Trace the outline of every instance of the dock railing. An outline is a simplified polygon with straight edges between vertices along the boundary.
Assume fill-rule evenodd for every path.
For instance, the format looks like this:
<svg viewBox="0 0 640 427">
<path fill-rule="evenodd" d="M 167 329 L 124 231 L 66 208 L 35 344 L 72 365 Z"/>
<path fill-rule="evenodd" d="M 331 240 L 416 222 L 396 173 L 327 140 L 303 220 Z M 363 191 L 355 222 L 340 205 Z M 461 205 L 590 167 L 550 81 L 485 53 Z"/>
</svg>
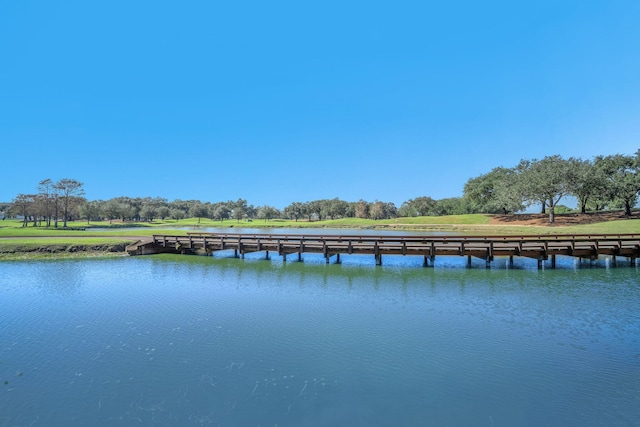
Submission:
<svg viewBox="0 0 640 427">
<path fill-rule="evenodd" d="M 492 235 L 486 236 L 464 235 L 386 235 L 330 234 L 224 233 L 190 232 L 185 235 L 154 235 L 150 244 L 160 252 L 193 253 L 198 250 L 207 253 L 223 250 L 234 250 L 234 256 L 244 257 L 246 253 L 265 251 L 268 259 L 270 252 L 275 252 L 287 260 L 287 255 L 296 254 L 300 260 L 303 253 L 322 253 L 328 262 L 333 255 L 339 263 L 341 254 L 356 254 L 375 255 L 376 265 L 382 265 L 382 255 L 423 255 L 425 266 L 433 266 L 436 256 L 467 256 L 470 263 L 471 257 L 484 259 L 488 265 L 497 256 L 507 256 L 512 263 L 513 257 L 537 258 L 539 266 L 551 257 L 551 265 L 555 268 L 555 257 L 561 255 L 595 260 L 603 254 L 612 257 L 614 264 L 616 257 L 627 257 L 633 266 L 636 258 L 640 257 L 640 234 L 568 234 L 546 235 Z"/>
</svg>

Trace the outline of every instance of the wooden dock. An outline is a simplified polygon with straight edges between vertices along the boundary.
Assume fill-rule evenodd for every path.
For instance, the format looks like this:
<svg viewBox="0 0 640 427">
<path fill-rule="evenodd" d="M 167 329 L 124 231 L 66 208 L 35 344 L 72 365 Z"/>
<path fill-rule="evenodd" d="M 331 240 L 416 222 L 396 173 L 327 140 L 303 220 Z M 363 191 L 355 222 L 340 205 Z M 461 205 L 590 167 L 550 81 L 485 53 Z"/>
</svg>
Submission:
<svg viewBox="0 0 640 427">
<path fill-rule="evenodd" d="M 185 235 L 155 235 L 148 242 L 140 242 L 127 248 L 130 255 L 139 255 L 163 253 L 191 254 L 204 253 L 209 255 L 217 251 L 232 250 L 236 258 L 252 252 L 266 252 L 266 259 L 271 252 L 282 256 L 285 263 L 289 255 L 297 255 L 297 260 L 301 261 L 303 253 L 321 253 L 328 264 L 333 256 L 338 264 L 341 254 L 374 255 L 376 265 L 382 265 L 382 255 L 411 255 L 424 257 L 424 266 L 433 267 L 437 256 L 462 256 L 467 258 L 469 265 L 472 257 L 483 259 L 488 267 L 495 257 L 508 257 L 511 264 L 514 256 L 537 259 L 539 269 L 549 259 L 551 268 L 555 268 L 556 256 L 567 256 L 594 261 L 601 256 L 610 256 L 614 266 L 618 257 L 625 257 L 633 267 L 640 254 L 640 234 L 591 234 L 557 235 L 487 236 L 393 236 L 339 235 L 263 234 L 189 233 Z"/>
</svg>

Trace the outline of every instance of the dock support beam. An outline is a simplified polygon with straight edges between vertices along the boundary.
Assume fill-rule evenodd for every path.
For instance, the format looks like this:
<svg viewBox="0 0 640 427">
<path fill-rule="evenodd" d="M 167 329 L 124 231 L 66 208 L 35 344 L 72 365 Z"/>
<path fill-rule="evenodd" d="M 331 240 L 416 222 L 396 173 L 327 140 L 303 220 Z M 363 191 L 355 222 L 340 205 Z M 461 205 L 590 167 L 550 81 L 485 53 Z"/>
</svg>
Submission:
<svg viewBox="0 0 640 427">
<path fill-rule="evenodd" d="M 538 258 L 537 261 L 537 266 L 539 270 L 543 268 L 543 258 Z"/>
<path fill-rule="evenodd" d="M 510 257 L 509 255 L 508 265 L 509 267 L 513 267 L 514 261 L 513 255 L 511 255 Z"/>
<path fill-rule="evenodd" d="M 630 258 L 629 256 L 629 263 L 630 267 L 634 267 L 636 264 L 636 258 L 635 256 L 631 256 Z"/>
<path fill-rule="evenodd" d="M 341 264 L 341 262 L 340 253 L 336 254 L 336 264 Z"/>
<path fill-rule="evenodd" d="M 554 269 L 556 268 L 556 256 L 557 255 L 553 254 L 551 256 L 551 268 Z"/>
<path fill-rule="evenodd" d="M 436 257 L 435 255 L 431 255 L 429 256 L 425 255 L 424 257 L 424 261 L 422 261 L 422 266 L 425 267 L 429 267 L 433 268 L 435 266 L 436 262 Z"/>
<path fill-rule="evenodd" d="M 298 252 L 298 261 L 301 262 L 302 262 L 302 252 Z"/>
<path fill-rule="evenodd" d="M 382 256 L 380 253 L 378 242 L 375 242 L 374 247 L 375 263 L 377 266 L 381 266 L 382 264 Z"/>
<path fill-rule="evenodd" d="M 468 255 L 467 258 L 467 262 L 466 266 L 469 267 L 471 267 L 472 263 L 472 259 L 471 255 Z"/>
<path fill-rule="evenodd" d="M 427 256 L 425 254 L 423 262 L 423 267 L 428 267 L 432 268 L 434 267 L 435 259 L 435 255 Z"/>
</svg>

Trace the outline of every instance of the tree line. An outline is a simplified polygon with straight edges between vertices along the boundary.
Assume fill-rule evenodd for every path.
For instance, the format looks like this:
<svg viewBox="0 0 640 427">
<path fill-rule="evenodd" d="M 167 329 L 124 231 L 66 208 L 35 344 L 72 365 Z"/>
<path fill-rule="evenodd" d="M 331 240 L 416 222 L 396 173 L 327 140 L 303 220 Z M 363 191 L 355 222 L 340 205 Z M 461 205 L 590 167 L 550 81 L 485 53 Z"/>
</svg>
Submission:
<svg viewBox="0 0 640 427">
<path fill-rule="evenodd" d="M 269 205 L 255 206 L 241 198 L 235 201 L 215 202 L 203 202 L 199 200 L 177 200 L 169 201 L 164 198 L 138 197 L 134 198 L 124 196 L 106 200 L 96 200 L 90 201 L 81 196 L 82 184 L 75 181 L 79 186 L 76 192 L 58 192 L 58 187 L 38 186 L 43 190 L 36 194 L 20 194 L 10 203 L 0 204 L 0 212 L 4 209 L 6 216 L 21 217 L 24 225 L 57 227 L 60 221 L 66 227 L 68 221 L 76 220 L 97 221 L 107 220 L 111 223 L 115 220 L 125 222 L 131 221 L 135 222 L 172 219 L 198 218 L 198 222 L 204 218 L 221 221 L 262 219 L 266 221 L 274 219 L 306 220 L 310 221 L 351 217 L 378 219 L 394 218 L 398 216 L 398 210 L 393 203 L 376 201 L 371 203 L 362 200 L 352 203 L 341 200 L 337 198 L 293 203 L 281 210 Z"/>
<path fill-rule="evenodd" d="M 502 213 L 517 212 L 534 204 L 540 204 L 542 213 L 549 213 L 549 222 L 554 222 L 556 208 L 565 196 L 575 196 L 580 212 L 620 209 L 624 209 L 625 215 L 630 216 L 632 208 L 637 204 L 640 190 L 640 149 L 633 155 L 620 155 L 596 156 L 591 161 L 573 157 L 566 159 L 556 155 L 546 157 L 540 160 L 521 160 L 519 164 L 511 168 L 498 167 L 485 174 L 468 180 L 464 187 L 464 196 L 470 209 L 486 213 Z"/>
<path fill-rule="evenodd" d="M 400 217 L 431 216 L 477 213 L 514 213 L 534 204 L 540 204 L 542 213 L 548 213 L 550 222 L 554 222 L 556 211 L 565 196 L 575 196 L 581 212 L 609 209 L 624 209 L 626 215 L 631 215 L 631 210 L 637 203 L 640 190 L 640 149 L 634 155 L 621 155 L 597 156 L 591 160 L 572 158 L 565 159 L 557 155 L 541 159 L 521 160 L 519 164 L 511 168 L 497 167 L 486 173 L 469 179 L 464 186 L 463 196 L 437 200 L 423 196 L 403 202 L 399 208 L 391 202 L 357 200 L 350 202 L 335 198 L 292 203 L 281 210 L 269 205 L 255 207 L 242 198 L 235 201 L 205 202 L 198 200 L 169 200 L 162 198 L 133 198 L 124 196 L 106 200 L 89 200 L 85 198 L 84 184 L 74 179 L 66 178 L 54 182 L 50 179 L 39 181 L 36 194 L 18 194 L 11 203 L 0 204 L 0 210 L 6 216 L 23 217 L 23 225 L 58 227 L 60 222 L 66 227 L 68 221 L 83 219 L 87 221 L 147 221 L 171 219 L 180 220 L 189 217 L 223 221 L 228 220 L 278 219 L 303 220 L 307 221 L 344 218 L 358 218 L 378 220 Z"/>
<path fill-rule="evenodd" d="M 55 182 L 50 179 L 41 180 L 38 186 L 38 194 L 19 194 L 6 209 L 7 214 L 16 216 L 20 215 L 23 219 L 23 226 L 27 225 L 28 221 L 32 220 L 34 225 L 45 225 L 49 227 L 53 226 L 57 228 L 60 220 L 63 222 L 63 227 L 67 227 L 67 222 L 72 219 L 79 204 L 84 200 L 84 193 L 83 183 L 73 179 L 65 178 Z"/>
</svg>

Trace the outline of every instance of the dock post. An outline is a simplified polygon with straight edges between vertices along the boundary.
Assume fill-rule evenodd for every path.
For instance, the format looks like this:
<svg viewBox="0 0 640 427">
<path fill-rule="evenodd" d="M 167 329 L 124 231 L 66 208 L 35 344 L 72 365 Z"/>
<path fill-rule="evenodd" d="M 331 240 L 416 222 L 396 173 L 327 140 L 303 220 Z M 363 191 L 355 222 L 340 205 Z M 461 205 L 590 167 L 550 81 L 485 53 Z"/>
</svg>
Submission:
<svg viewBox="0 0 640 427">
<path fill-rule="evenodd" d="M 283 255 L 282 253 L 283 261 L 285 264 L 287 260 L 287 255 L 285 252 Z"/>
<path fill-rule="evenodd" d="M 301 262 L 302 262 L 302 252 L 298 252 L 298 261 Z"/>
<path fill-rule="evenodd" d="M 631 256 L 630 258 L 629 256 L 629 263 L 630 267 L 634 267 L 636 263 L 636 258 L 635 256 Z"/>
<path fill-rule="evenodd" d="M 510 257 L 509 255 L 509 259 L 508 263 L 509 267 L 513 267 L 514 262 L 513 257 L 513 255 L 511 255 Z"/>
<path fill-rule="evenodd" d="M 381 266 L 382 264 L 382 256 L 380 254 L 376 254 L 378 255 L 375 255 L 375 259 L 376 263 L 377 266 Z"/>
<path fill-rule="evenodd" d="M 270 259 L 269 255 L 269 251 L 267 249 L 266 253 L 266 257 L 265 260 L 269 260 Z"/>
<path fill-rule="evenodd" d="M 551 256 L 551 268 L 554 269 L 556 268 L 556 256 L 557 255 L 553 254 Z"/>
<path fill-rule="evenodd" d="M 615 268 L 616 266 L 617 268 L 616 256 L 614 255 L 612 256 L 611 257 L 611 266 Z"/>
<path fill-rule="evenodd" d="M 472 262 L 472 258 L 471 255 L 468 255 L 467 258 L 467 267 L 471 267 Z"/>
<path fill-rule="evenodd" d="M 487 256 L 485 261 L 486 263 L 485 267 L 486 269 L 490 269 L 491 265 L 491 256 Z"/>
<path fill-rule="evenodd" d="M 238 250 L 236 249 L 234 249 L 234 258 L 238 258 Z"/>
<path fill-rule="evenodd" d="M 537 260 L 537 267 L 539 270 L 543 268 L 543 258 L 539 257 Z"/>
<path fill-rule="evenodd" d="M 424 255 L 423 267 L 428 267 L 433 268 L 435 263 L 435 255 L 429 256 Z"/>
<path fill-rule="evenodd" d="M 336 256 L 336 264 L 341 264 L 340 254 L 339 252 Z"/>
<path fill-rule="evenodd" d="M 329 264 L 330 262 L 330 257 L 327 253 L 325 256 L 325 260 L 326 264 Z"/>
</svg>

